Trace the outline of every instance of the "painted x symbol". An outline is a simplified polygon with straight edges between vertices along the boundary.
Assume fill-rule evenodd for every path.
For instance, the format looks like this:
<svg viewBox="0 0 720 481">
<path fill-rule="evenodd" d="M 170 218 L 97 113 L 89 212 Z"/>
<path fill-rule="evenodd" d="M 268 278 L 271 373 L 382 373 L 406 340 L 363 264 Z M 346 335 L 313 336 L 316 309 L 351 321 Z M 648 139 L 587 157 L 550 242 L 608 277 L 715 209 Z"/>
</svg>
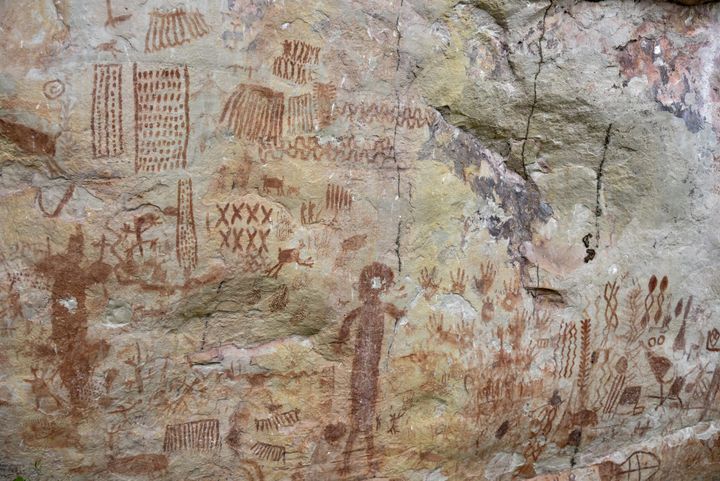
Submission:
<svg viewBox="0 0 720 481">
<path fill-rule="evenodd" d="M 242 243 L 241 245 L 242 236 L 244 229 L 242 228 L 238 230 L 237 229 L 233 229 L 234 246 L 233 247 L 232 251 L 235 252 L 239 249 L 242 253 Z"/>
<path fill-rule="evenodd" d="M 252 210 L 250 206 L 251 205 L 246 204 L 246 208 L 248 212 L 247 224 L 250 224 L 253 219 L 256 223 L 258 220 L 256 216 L 260 206 L 260 204 L 256 204 L 254 208 Z"/>
<path fill-rule="evenodd" d="M 268 249 L 266 244 L 267 238 L 270 232 L 270 228 L 265 231 L 259 231 L 260 237 L 261 245 L 259 249 L 259 253 L 263 253 L 263 249 L 266 253 L 269 253 Z"/>
<path fill-rule="evenodd" d="M 255 248 L 254 240 L 258 232 L 259 231 L 255 230 L 251 233 L 249 228 L 247 231 L 248 237 L 248 245 L 246 249 L 247 252 L 250 252 L 251 248 Z"/>
<path fill-rule="evenodd" d="M 233 225 L 236 218 L 240 221 L 242 220 L 241 213 L 244 203 L 240 203 L 237 207 L 234 203 L 233 205 L 232 203 L 233 213 L 230 223 L 231 222 Z"/>
<path fill-rule="evenodd" d="M 226 219 L 226 215 L 229 209 L 230 203 L 226 204 L 224 208 L 222 208 L 218 203 L 216 206 L 220 213 L 220 219 L 216 222 L 215 227 L 216 228 L 223 223 L 230 227 L 230 225 Z"/>
<path fill-rule="evenodd" d="M 261 223 L 264 224 L 267 222 L 269 223 L 271 220 L 271 215 L 273 211 L 273 207 L 268 210 L 266 210 L 265 206 L 261 206 L 262 211 L 263 215 L 263 219 Z"/>
<path fill-rule="evenodd" d="M 221 248 L 225 246 L 230 247 L 229 240 L 231 230 L 228 230 L 225 234 L 221 229 L 219 232 L 223 239 L 223 241 L 221 245 Z"/>
</svg>

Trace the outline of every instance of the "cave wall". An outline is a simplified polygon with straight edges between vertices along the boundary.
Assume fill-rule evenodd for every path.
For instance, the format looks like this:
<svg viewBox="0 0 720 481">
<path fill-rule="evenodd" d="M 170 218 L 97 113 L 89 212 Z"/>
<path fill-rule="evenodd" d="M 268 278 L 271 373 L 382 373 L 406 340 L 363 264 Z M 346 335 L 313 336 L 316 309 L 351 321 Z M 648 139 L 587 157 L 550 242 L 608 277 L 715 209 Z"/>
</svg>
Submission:
<svg viewBox="0 0 720 481">
<path fill-rule="evenodd" d="M 208 2 L 0 0 L 0 425 L 0 479 L 53 480 L 130 479 L 283 481 L 358 480 L 416 481 L 533 479 L 537 481 L 712 480 L 720 477 L 720 320 L 720 237 L 720 5 L 655 1 L 213 0 Z"/>
</svg>

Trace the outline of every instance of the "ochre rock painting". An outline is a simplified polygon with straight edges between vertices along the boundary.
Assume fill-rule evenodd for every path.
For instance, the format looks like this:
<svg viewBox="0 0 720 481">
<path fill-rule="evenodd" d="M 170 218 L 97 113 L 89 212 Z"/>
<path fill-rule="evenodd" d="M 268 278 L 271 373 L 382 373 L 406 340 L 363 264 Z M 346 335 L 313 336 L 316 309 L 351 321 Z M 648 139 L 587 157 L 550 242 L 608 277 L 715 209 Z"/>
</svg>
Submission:
<svg viewBox="0 0 720 481">
<path fill-rule="evenodd" d="M 217 0 L 212 2 L 151 0 L 31 0 L 0 3 L 0 480 L 365 481 L 707 481 L 720 479 L 720 242 L 720 6 L 715 2 L 635 2 L 376 0 Z"/>
</svg>

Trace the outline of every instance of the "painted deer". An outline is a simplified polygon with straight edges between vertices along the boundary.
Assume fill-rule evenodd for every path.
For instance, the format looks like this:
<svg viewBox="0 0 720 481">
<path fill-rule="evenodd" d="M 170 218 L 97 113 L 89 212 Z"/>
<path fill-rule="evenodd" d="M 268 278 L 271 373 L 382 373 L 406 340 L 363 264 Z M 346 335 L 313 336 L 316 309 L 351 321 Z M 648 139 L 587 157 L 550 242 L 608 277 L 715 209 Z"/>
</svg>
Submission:
<svg viewBox="0 0 720 481">
<path fill-rule="evenodd" d="M 276 278 L 284 265 L 294 263 L 303 266 L 312 267 L 314 263 L 311 257 L 304 260 L 300 259 L 300 250 L 306 246 L 302 240 L 297 248 L 285 249 L 278 248 L 278 262 L 266 271 L 266 275 L 269 277 Z"/>
</svg>

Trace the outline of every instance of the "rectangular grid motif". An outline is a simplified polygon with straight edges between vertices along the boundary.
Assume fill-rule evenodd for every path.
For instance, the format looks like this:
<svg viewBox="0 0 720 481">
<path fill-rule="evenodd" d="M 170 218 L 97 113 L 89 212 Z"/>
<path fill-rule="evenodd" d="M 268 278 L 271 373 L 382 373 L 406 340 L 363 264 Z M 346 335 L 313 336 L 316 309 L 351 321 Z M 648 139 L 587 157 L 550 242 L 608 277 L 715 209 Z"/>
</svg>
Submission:
<svg viewBox="0 0 720 481">
<path fill-rule="evenodd" d="M 93 158 L 103 158 L 121 155 L 124 151 L 124 145 L 122 121 L 122 66 L 115 64 L 109 65 L 94 65 L 94 71 L 91 121 Z"/>
<path fill-rule="evenodd" d="M 288 134 L 293 135 L 300 135 L 311 132 L 313 128 L 313 120 L 312 115 L 313 111 L 312 98 L 311 94 L 305 94 L 303 95 L 289 97 L 288 101 L 287 118 L 287 126 Z"/>
<path fill-rule="evenodd" d="M 133 76 L 135 96 L 136 146 L 135 171 L 154 172 L 187 167 L 187 148 L 189 133 L 189 110 L 188 106 L 189 88 L 189 75 L 187 66 L 159 69 L 139 69 L 136 63 L 133 68 Z"/>
<path fill-rule="evenodd" d="M 215 419 L 209 419 L 167 426 L 166 429 L 163 450 L 165 452 L 172 452 L 190 450 L 206 450 L 219 449 L 221 446 L 219 434 L 219 421 Z"/>
<path fill-rule="evenodd" d="M 176 247 L 178 263 L 183 269 L 187 276 L 197 265 L 198 258 L 197 253 L 197 241 L 193 209 L 193 202 L 192 179 L 180 179 L 178 182 L 178 189 Z"/>
</svg>

